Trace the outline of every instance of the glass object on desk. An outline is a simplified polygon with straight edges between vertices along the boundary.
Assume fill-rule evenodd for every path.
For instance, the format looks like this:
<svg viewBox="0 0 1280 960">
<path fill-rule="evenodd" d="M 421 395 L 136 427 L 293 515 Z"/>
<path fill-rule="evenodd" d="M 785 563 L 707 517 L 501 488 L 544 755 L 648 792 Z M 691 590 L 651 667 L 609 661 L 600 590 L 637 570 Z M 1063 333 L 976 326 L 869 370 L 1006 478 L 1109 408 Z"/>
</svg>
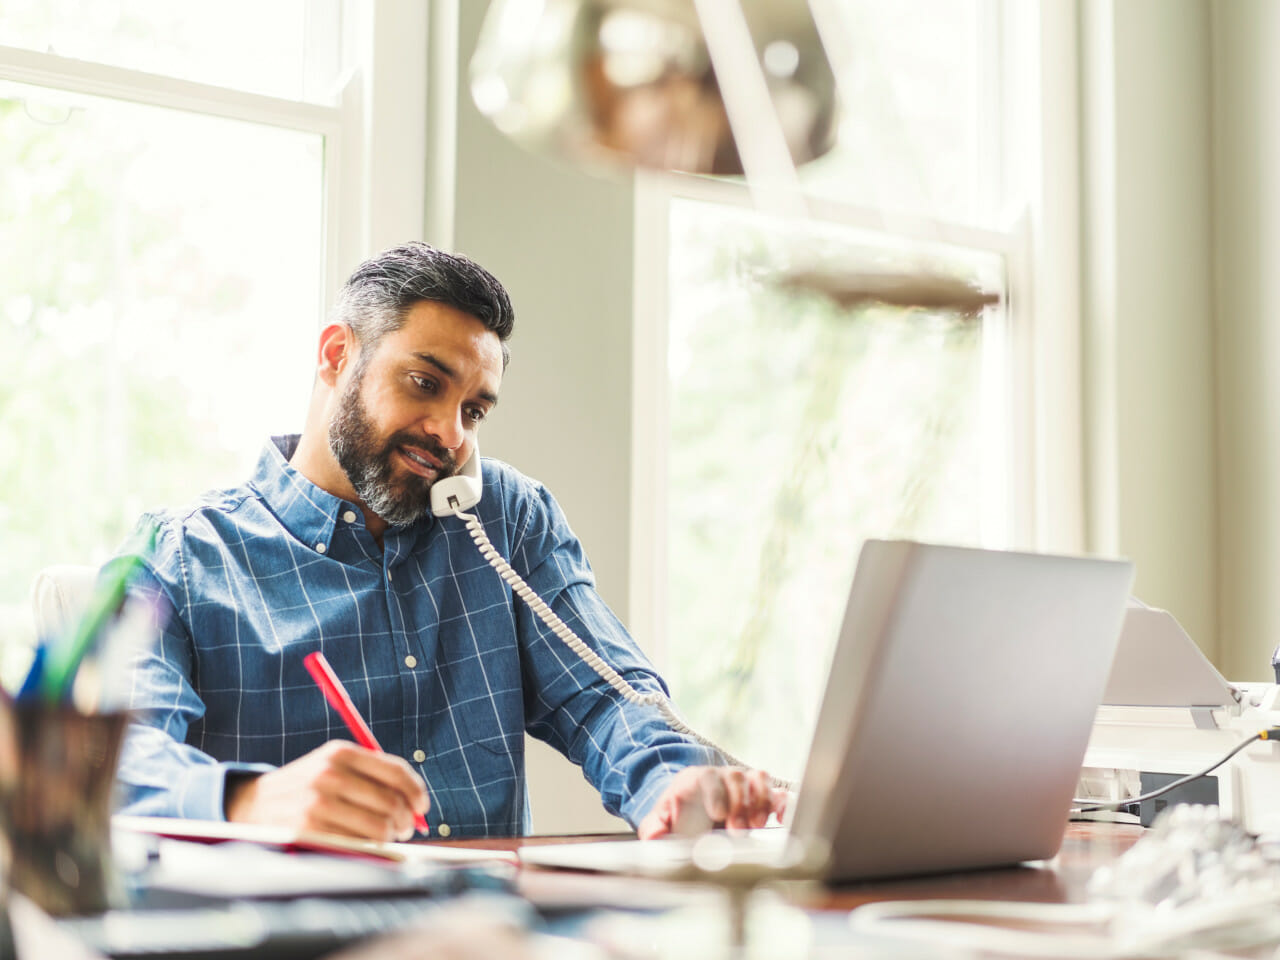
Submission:
<svg viewBox="0 0 1280 960">
<path fill-rule="evenodd" d="M 1097 870 L 1089 882 L 1090 899 L 1169 912 L 1188 907 L 1246 902 L 1261 892 L 1271 903 L 1280 900 L 1280 854 L 1273 843 L 1265 843 L 1223 814 L 1217 806 L 1181 803 L 1164 809 L 1141 839 L 1114 864 Z"/>
<path fill-rule="evenodd" d="M 120 747 L 127 719 L 124 713 L 85 715 L 69 707 L 38 702 L 18 703 L 0 693 L 0 832 L 9 851 L 8 885 L 50 914 L 59 916 L 99 913 L 116 904 L 121 894 L 111 865 L 110 846 L 111 795 Z"/>
</svg>

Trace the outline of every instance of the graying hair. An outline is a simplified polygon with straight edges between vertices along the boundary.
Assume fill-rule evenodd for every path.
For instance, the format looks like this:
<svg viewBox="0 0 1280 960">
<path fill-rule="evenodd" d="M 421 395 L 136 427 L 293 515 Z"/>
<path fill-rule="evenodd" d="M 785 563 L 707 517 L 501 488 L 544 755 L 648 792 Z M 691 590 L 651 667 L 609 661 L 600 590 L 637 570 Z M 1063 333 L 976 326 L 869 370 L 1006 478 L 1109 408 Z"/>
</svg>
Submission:
<svg viewBox="0 0 1280 960">
<path fill-rule="evenodd" d="M 467 257 L 442 251 L 425 243 L 414 241 L 381 252 L 358 266 L 340 292 L 331 319 L 350 326 L 362 348 L 362 362 L 367 362 L 369 356 L 383 336 L 400 328 L 413 305 L 423 300 L 442 303 L 476 318 L 501 341 L 504 370 L 509 358 L 508 340 L 514 327 L 514 312 L 505 288 L 492 274 Z"/>
</svg>

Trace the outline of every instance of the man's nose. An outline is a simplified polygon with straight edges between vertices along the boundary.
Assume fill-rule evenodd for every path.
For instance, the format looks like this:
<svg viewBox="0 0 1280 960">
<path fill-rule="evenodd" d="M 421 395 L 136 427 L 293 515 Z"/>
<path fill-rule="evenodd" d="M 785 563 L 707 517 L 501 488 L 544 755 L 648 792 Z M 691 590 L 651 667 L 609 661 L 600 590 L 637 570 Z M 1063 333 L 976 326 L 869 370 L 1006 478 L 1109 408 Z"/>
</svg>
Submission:
<svg viewBox="0 0 1280 960">
<path fill-rule="evenodd" d="M 435 436 L 442 445 L 450 451 L 455 451 L 461 446 L 465 433 L 462 421 L 462 413 L 461 408 L 445 409 L 434 410 L 427 418 L 424 425 L 429 434 Z"/>
</svg>

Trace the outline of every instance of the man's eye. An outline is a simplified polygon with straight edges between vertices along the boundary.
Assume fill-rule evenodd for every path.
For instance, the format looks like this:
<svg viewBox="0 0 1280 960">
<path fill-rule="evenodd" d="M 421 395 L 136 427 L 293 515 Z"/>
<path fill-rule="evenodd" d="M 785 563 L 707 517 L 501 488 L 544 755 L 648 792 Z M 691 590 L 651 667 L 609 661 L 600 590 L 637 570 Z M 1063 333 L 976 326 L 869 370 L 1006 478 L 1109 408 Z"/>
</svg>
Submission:
<svg viewBox="0 0 1280 960">
<path fill-rule="evenodd" d="M 478 423 L 484 419 L 487 413 L 482 409 L 478 408 L 469 408 L 465 411 L 468 418 L 474 423 Z"/>
<path fill-rule="evenodd" d="M 415 375 L 411 375 L 411 379 L 418 388 L 425 392 L 435 392 L 436 385 L 433 380 Z"/>
</svg>

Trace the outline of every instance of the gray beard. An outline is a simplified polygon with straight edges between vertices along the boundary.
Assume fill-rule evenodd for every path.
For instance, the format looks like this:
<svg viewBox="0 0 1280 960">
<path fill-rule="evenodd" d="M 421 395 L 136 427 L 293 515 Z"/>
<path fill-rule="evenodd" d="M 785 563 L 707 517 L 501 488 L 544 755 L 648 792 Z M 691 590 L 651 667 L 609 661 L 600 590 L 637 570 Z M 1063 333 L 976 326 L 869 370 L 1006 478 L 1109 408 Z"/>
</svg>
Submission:
<svg viewBox="0 0 1280 960">
<path fill-rule="evenodd" d="M 427 514 L 430 508 L 430 489 L 435 481 L 413 475 L 399 481 L 394 480 L 391 453 L 401 443 L 427 446 L 444 464 L 438 480 L 456 470 L 454 459 L 443 448 L 412 435 L 396 434 L 384 444 L 380 443 L 359 394 L 364 371 L 358 369 L 340 399 L 338 412 L 329 425 L 328 440 L 331 451 L 358 495 L 368 509 L 391 526 L 407 525 Z"/>
</svg>

